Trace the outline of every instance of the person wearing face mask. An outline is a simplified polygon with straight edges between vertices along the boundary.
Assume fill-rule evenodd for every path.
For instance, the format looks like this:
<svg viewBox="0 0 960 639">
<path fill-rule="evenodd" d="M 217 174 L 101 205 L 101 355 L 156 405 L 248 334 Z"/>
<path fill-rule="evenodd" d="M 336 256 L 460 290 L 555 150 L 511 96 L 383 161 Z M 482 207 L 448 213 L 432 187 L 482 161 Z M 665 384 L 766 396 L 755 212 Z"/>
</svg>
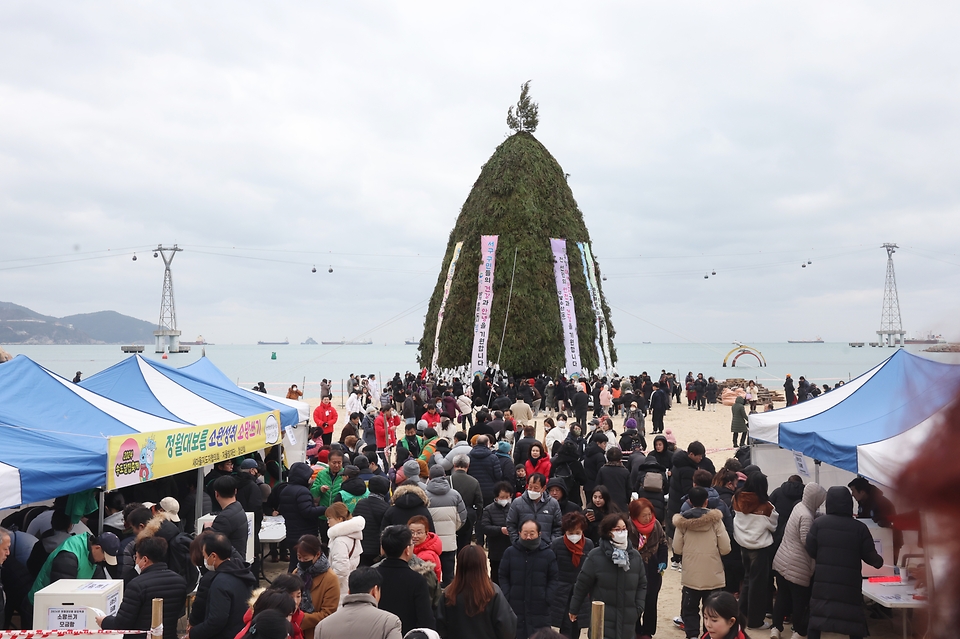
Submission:
<svg viewBox="0 0 960 639">
<path fill-rule="evenodd" d="M 580 617 L 581 610 L 588 597 L 594 601 L 603 601 L 605 606 L 603 638 L 608 639 L 634 639 L 636 622 L 645 609 L 647 583 L 646 572 L 640 553 L 629 541 L 630 520 L 628 513 L 613 513 L 605 517 L 600 524 L 600 544 L 585 559 L 575 585 L 568 614 L 571 621 L 577 621 Z"/>
<path fill-rule="evenodd" d="M 645 569 L 647 584 L 645 607 L 636 627 L 636 636 L 648 638 L 654 636 L 657 629 L 657 611 L 658 597 L 662 583 L 662 576 L 667 564 L 667 542 L 664 530 L 656 518 L 653 504 L 644 497 L 630 502 L 629 509 L 631 521 L 637 532 L 637 544 Z"/>
<path fill-rule="evenodd" d="M 505 552 L 499 567 L 499 586 L 517 617 L 516 639 L 526 639 L 539 629 L 550 626 L 550 604 L 555 598 L 560 582 L 556 556 L 547 541 L 543 538 L 540 525 L 536 519 L 527 518 L 520 524 L 518 537 Z"/>
<path fill-rule="evenodd" d="M 96 621 L 103 630 L 118 629 L 138 629 L 147 630 L 151 629 L 152 613 L 152 602 L 154 598 L 163 598 L 163 639 L 177 639 L 177 622 L 184 611 L 187 591 L 187 587 L 183 577 L 168 569 L 165 560 L 167 553 L 167 541 L 161 537 L 155 536 L 145 538 L 136 543 L 135 570 L 137 575 L 125 588 L 122 602 L 116 614 L 107 616 L 97 616 Z M 130 635 L 137 639 L 142 639 L 146 635 Z"/>
<path fill-rule="evenodd" d="M 486 539 L 490 566 L 490 576 L 494 583 L 499 583 L 499 566 L 504 553 L 511 543 L 509 532 L 507 528 L 507 517 L 513 497 L 513 486 L 508 482 L 501 481 L 495 486 L 496 496 L 493 503 L 485 507 L 481 515 L 480 526 Z"/>
<path fill-rule="evenodd" d="M 296 544 L 297 567 L 293 573 L 303 581 L 300 609 L 305 613 L 301 625 L 304 637 L 313 637 L 315 628 L 320 621 L 334 613 L 340 605 L 340 587 L 338 577 L 330 567 L 328 559 L 322 552 L 320 539 L 313 535 L 303 535 Z"/>
<path fill-rule="evenodd" d="M 568 614 L 574 586 L 583 564 L 583 560 L 594 548 L 593 542 L 584 535 L 588 523 L 581 513 L 566 513 L 562 519 L 563 536 L 551 542 L 551 548 L 556 554 L 559 573 L 559 583 L 555 596 L 550 602 L 551 616 L 551 625 L 560 628 L 561 635 L 573 639 L 580 637 L 580 620 L 589 618 L 591 605 L 589 598 L 585 599 L 577 614 L 578 620 L 571 620 Z"/>
<path fill-rule="evenodd" d="M 528 519 L 535 519 L 538 523 L 538 528 L 544 541 L 548 543 L 562 535 L 561 528 L 561 511 L 559 503 L 547 493 L 544 492 L 547 481 L 545 476 L 539 473 L 535 473 L 527 478 L 527 490 L 519 497 L 512 502 L 507 517 L 507 526 L 512 542 L 516 542 L 520 537 L 519 533 L 521 523 Z"/>
<path fill-rule="evenodd" d="M 241 561 L 233 557 L 234 549 L 228 537 L 222 533 L 209 532 L 203 537 L 202 546 L 203 567 L 209 572 L 204 578 L 205 586 L 202 598 L 199 586 L 197 600 L 192 609 L 187 635 L 191 639 L 233 639 L 244 626 L 244 616 L 252 589 L 257 585 L 257 579 Z"/>
</svg>

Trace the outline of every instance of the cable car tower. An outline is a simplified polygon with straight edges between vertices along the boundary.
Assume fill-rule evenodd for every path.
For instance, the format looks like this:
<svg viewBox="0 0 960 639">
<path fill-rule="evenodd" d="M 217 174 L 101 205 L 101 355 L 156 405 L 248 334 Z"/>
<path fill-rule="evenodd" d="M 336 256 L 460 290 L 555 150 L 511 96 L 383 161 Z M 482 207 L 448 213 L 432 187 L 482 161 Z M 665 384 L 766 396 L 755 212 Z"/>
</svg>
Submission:
<svg viewBox="0 0 960 639">
<path fill-rule="evenodd" d="M 887 251 L 888 258 L 887 262 L 883 304 L 880 330 L 877 330 L 879 346 L 886 345 L 890 347 L 904 346 L 905 332 L 902 327 L 899 303 L 896 283 L 893 259 L 892 257 L 898 247 L 895 243 L 886 243 L 881 246 Z"/>
<path fill-rule="evenodd" d="M 154 253 L 154 257 L 162 257 L 165 267 L 160 314 L 158 329 L 154 331 L 155 339 L 155 353 L 162 353 L 166 351 L 170 353 L 189 352 L 189 346 L 180 347 L 180 339 L 181 331 L 177 329 L 176 315 L 171 265 L 176 253 L 183 251 L 174 243 L 173 247 L 164 247 L 159 244 Z"/>
</svg>

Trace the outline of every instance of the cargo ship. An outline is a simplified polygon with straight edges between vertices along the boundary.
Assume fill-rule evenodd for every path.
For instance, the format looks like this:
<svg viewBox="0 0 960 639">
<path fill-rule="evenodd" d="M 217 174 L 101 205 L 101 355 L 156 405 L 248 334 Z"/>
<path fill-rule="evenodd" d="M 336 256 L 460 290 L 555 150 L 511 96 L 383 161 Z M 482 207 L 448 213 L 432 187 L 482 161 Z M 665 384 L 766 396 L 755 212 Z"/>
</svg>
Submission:
<svg viewBox="0 0 960 639">
<path fill-rule="evenodd" d="M 411 338 L 404 341 L 405 346 L 406 345 L 419 345 L 419 340 L 416 340 L 416 338 Z"/>
<path fill-rule="evenodd" d="M 794 344 L 815 343 L 824 343 L 824 341 L 821 337 L 817 336 L 814 340 L 788 340 L 788 343 Z"/>
<path fill-rule="evenodd" d="M 321 341 L 321 345 L 372 345 L 372 339 L 368 339 L 366 340 L 350 340 L 328 341 Z"/>
<path fill-rule="evenodd" d="M 202 335 L 198 335 L 195 341 L 190 342 L 188 341 L 180 341 L 180 345 L 198 345 L 202 346 L 209 345 L 214 345 L 206 341 Z"/>
<path fill-rule="evenodd" d="M 257 344 L 260 345 L 289 345 L 289 341 L 286 337 L 284 341 L 258 341 Z"/>
<path fill-rule="evenodd" d="M 917 337 L 904 339 L 904 344 L 912 344 L 916 345 L 920 344 L 925 345 L 946 343 L 946 342 L 941 335 L 934 335 L 929 332 L 925 338 L 921 338 Z"/>
</svg>

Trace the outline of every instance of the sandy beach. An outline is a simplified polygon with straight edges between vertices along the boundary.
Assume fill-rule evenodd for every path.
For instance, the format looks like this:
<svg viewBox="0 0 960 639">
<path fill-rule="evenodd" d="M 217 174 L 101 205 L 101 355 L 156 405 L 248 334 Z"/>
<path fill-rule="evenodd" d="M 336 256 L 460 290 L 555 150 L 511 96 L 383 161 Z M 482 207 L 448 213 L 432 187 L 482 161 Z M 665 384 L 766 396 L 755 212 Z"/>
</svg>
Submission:
<svg viewBox="0 0 960 639">
<path fill-rule="evenodd" d="M 706 447 L 708 455 L 719 468 L 733 452 L 731 441 L 730 422 L 731 412 L 729 407 L 717 404 L 716 412 L 700 411 L 687 408 L 685 396 L 681 403 L 674 403 L 664 418 L 665 429 L 670 429 L 676 438 L 679 447 L 685 447 L 690 441 L 699 440 Z M 681 573 L 668 568 L 665 573 L 658 606 L 658 631 L 656 636 L 674 639 L 684 639 L 685 633 L 674 625 L 672 619 L 679 615 L 681 596 Z M 892 619 L 875 620 L 868 618 L 871 636 L 894 639 L 902 636 L 901 612 L 897 611 Z M 339 436 L 340 429 L 346 420 L 341 399 L 335 397 L 333 402 L 340 415 L 340 421 L 335 431 L 334 442 Z M 769 630 L 750 632 L 752 639 L 769 637 Z M 542 411 L 537 419 L 538 437 L 543 435 L 542 420 L 546 415 Z M 617 416 L 614 420 L 616 432 L 621 433 L 623 419 Z M 319 402 L 319 398 L 304 398 L 311 406 L 311 411 Z M 844 636 L 825 632 L 822 636 L 829 639 Z M 789 637 L 791 630 L 788 623 L 785 627 L 784 637 Z M 783 402 L 774 404 L 776 408 L 783 408 Z M 651 431 L 649 417 L 647 423 L 647 432 Z M 652 443 L 652 436 L 647 436 L 648 443 Z M 585 629 L 580 635 L 585 638 L 587 634 Z"/>
</svg>

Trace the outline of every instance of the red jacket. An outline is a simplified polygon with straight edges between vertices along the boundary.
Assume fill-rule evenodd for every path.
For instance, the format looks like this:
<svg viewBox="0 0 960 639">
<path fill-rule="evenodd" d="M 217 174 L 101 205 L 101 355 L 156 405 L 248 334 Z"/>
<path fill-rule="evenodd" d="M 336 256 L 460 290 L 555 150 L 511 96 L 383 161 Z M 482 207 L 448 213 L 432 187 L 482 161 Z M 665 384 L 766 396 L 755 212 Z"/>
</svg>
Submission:
<svg viewBox="0 0 960 639">
<path fill-rule="evenodd" d="M 324 434 L 329 434 L 333 432 L 334 427 L 338 420 L 338 413 L 332 404 L 326 404 L 320 403 L 314 411 L 313 416 L 314 422 L 318 427 L 322 427 Z"/>
<path fill-rule="evenodd" d="M 535 473 L 540 473 L 549 478 L 551 469 L 551 461 L 549 457 L 543 456 L 539 458 L 539 464 L 534 466 L 532 457 L 525 462 L 526 475 L 528 478 Z"/>
<path fill-rule="evenodd" d="M 428 532 L 425 540 L 414 548 L 414 554 L 422 560 L 432 562 L 439 582 L 441 579 L 441 567 L 439 555 L 442 551 L 442 541 L 436 533 L 432 532 Z"/>
<path fill-rule="evenodd" d="M 389 421 L 385 429 L 384 416 L 382 412 L 376 418 L 374 423 L 375 429 L 376 442 L 378 448 L 385 448 L 396 444 L 396 429 L 400 423 L 400 417 L 396 415 L 392 416 Z"/>
<path fill-rule="evenodd" d="M 422 415 L 420 419 L 427 422 L 427 427 L 436 428 L 440 424 L 441 420 L 441 416 L 439 411 L 435 412 L 432 416 L 428 411 Z"/>
</svg>

